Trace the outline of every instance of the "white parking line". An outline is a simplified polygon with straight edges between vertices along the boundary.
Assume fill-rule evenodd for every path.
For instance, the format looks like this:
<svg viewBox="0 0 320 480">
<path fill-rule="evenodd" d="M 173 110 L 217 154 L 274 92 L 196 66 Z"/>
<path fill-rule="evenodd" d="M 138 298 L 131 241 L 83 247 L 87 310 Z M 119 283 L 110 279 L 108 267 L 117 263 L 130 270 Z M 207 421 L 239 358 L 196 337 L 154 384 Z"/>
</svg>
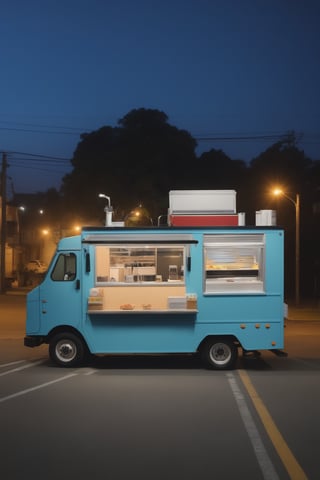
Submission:
<svg viewBox="0 0 320 480">
<path fill-rule="evenodd" d="M 0 398 L 0 403 L 7 401 L 12 399 L 29 393 L 51 385 L 53 384 L 67 379 L 79 375 L 76 373 L 72 373 L 63 377 L 47 382 L 38 385 L 15 393 L 2 398 Z"/>
<path fill-rule="evenodd" d="M 24 369 L 32 367 L 39 364 L 44 363 L 44 360 L 40 360 L 40 361 L 33 362 L 29 362 L 26 364 L 20 367 L 19 367 L 0 373 L 0 376 L 8 375 L 9 374 L 20 371 Z"/>
<path fill-rule="evenodd" d="M 267 452 L 257 428 L 244 397 L 241 392 L 235 377 L 232 373 L 228 373 L 227 376 L 231 389 L 237 404 L 238 408 L 255 453 L 259 465 L 265 480 L 279 480 L 279 477 Z"/>
<path fill-rule="evenodd" d="M 15 365 L 17 364 L 26 362 L 26 360 L 17 360 L 19 361 L 15 361 L 4 364 L 0 364 L 0 368 L 5 368 L 9 366 Z"/>
<path fill-rule="evenodd" d="M 90 375 L 95 374 L 96 372 L 96 370 L 91 368 L 87 368 L 89 369 L 86 369 L 81 372 L 82 374 L 87 376 Z"/>
</svg>

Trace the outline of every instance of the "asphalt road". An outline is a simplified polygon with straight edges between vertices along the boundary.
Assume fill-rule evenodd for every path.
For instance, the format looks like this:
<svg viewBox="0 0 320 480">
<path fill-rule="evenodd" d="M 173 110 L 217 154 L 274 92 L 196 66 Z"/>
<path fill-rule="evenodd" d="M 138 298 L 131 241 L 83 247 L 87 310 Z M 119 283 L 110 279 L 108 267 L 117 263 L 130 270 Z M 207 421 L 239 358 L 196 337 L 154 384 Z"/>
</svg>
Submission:
<svg viewBox="0 0 320 480">
<path fill-rule="evenodd" d="M 183 480 L 213 477 L 221 480 L 240 477 L 252 480 L 319 479 L 320 416 L 318 412 L 320 401 L 320 321 L 286 321 L 286 349 L 289 357 L 278 357 L 267 351 L 257 360 L 245 360 L 240 356 L 236 369 L 229 372 L 206 371 L 196 356 L 132 356 L 99 358 L 80 369 L 63 369 L 56 367 L 49 362 L 46 345 L 33 349 L 23 347 L 25 311 L 25 296 L 0 296 L 0 406 L 1 478 L 11 480 L 68 478 L 73 480 L 83 478 L 120 480 L 129 478 Z"/>
</svg>

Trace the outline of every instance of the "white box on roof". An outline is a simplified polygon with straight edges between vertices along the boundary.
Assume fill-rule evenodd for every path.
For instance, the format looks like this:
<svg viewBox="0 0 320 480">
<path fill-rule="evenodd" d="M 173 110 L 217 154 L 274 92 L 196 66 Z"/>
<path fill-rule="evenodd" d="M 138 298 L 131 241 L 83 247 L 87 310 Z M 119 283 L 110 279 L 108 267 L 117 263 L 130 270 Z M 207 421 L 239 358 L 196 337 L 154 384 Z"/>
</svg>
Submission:
<svg viewBox="0 0 320 480">
<path fill-rule="evenodd" d="M 276 211 L 274 210 L 259 210 L 261 211 L 256 211 L 256 225 L 259 226 L 272 226 L 276 225 Z"/>
<path fill-rule="evenodd" d="M 219 214 L 223 213 L 228 214 L 232 214 L 236 213 L 236 190 L 176 190 L 169 192 L 169 214 L 187 214 L 191 213 L 196 214 Z"/>
</svg>

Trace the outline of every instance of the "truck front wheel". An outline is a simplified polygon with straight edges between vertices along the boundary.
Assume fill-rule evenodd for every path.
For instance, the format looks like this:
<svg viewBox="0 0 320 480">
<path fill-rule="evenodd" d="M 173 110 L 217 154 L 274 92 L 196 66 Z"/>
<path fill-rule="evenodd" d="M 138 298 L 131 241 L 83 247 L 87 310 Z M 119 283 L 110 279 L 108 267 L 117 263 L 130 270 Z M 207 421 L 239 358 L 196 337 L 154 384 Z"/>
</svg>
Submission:
<svg viewBox="0 0 320 480">
<path fill-rule="evenodd" d="M 206 341 L 202 347 L 202 358 L 206 364 L 208 368 L 219 370 L 233 369 L 238 356 L 238 349 L 231 340 L 225 339 L 217 339 L 211 338 Z"/>
<path fill-rule="evenodd" d="M 85 346 L 82 340 L 76 335 L 70 332 L 64 333 L 58 333 L 50 340 L 49 345 L 49 353 L 51 360 L 55 363 L 60 366 L 67 367 L 74 367 L 80 365 L 83 361 L 85 357 Z"/>
</svg>

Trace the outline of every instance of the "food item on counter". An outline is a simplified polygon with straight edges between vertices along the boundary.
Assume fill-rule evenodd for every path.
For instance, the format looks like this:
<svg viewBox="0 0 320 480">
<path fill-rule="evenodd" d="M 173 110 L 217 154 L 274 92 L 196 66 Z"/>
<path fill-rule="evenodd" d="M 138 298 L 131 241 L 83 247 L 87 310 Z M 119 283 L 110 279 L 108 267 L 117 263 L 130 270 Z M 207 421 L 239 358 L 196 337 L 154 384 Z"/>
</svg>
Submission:
<svg viewBox="0 0 320 480">
<path fill-rule="evenodd" d="M 150 304 L 143 304 L 142 306 L 144 310 L 151 310 L 152 305 Z"/>
<path fill-rule="evenodd" d="M 134 309 L 134 305 L 127 303 L 129 304 L 124 304 L 120 305 L 120 309 L 125 310 L 132 310 Z"/>
</svg>

